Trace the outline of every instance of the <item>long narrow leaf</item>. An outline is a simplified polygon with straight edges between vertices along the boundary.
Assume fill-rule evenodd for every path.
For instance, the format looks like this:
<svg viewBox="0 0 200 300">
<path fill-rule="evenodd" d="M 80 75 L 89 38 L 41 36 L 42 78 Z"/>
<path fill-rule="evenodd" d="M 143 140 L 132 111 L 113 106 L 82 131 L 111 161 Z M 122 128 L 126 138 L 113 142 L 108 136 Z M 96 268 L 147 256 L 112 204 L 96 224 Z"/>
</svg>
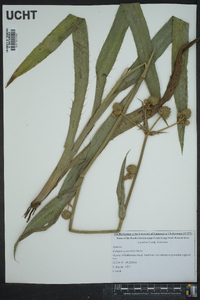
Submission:
<svg viewBox="0 0 200 300">
<path fill-rule="evenodd" d="M 107 77 L 111 70 L 115 62 L 126 32 L 128 27 L 127 21 L 124 15 L 123 11 L 121 7 L 119 7 L 112 26 L 105 42 L 98 57 L 96 67 L 96 73 L 97 77 L 96 86 L 96 91 L 94 104 L 93 109 L 93 114 L 95 113 L 99 106 L 100 106 L 104 89 L 106 82 Z"/>
<path fill-rule="evenodd" d="M 22 75 L 28 71 L 33 68 L 39 63 L 44 60 L 47 56 L 57 49 L 61 44 L 79 25 L 84 19 L 76 17 L 76 16 L 69 14 L 43 41 L 32 51 L 15 71 L 9 80 L 7 84 L 7 86 L 13 82 L 16 78 Z"/>
<path fill-rule="evenodd" d="M 149 31 L 142 11 L 139 3 L 133 3 L 129 4 L 121 4 L 121 8 L 122 7 L 127 19 L 129 25 L 131 29 L 136 46 L 138 55 L 139 63 L 141 64 L 146 62 L 150 56 L 153 50 L 150 37 Z M 160 88 L 159 81 L 155 66 L 154 59 L 153 60 L 151 66 L 145 79 L 148 88 L 150 92 L 150 94 L 157 95 L 160 99 Z"/>
<path fill-rule="evenodd" d="M 172 46 L 172 72 L 174 68 L 174 63 L 177 57 L 179 50 L 181 46 L 187 43 L 189 38 L 189 24 L 179 19 L 174 17 L 173 22 Z M 188 100 L 187 76 L 187 74 L 188 52 L 187 50 L 183 55 L 182 58 L 182 70 L 178 84 L 174 94 L 175 104 L 176 102 L 177 111 L 180 112 L 184 109 L 187 108 Z M 185 125 L 183 124 L 179 124 L 177 125 L 178 131 L 178 135 L 181 148 L 182 153 L 183 151 L 184 141 Z"/>
<path fill-rule="evenodd" d="M 88 84 L 89 74 L 89 50 L 88 37 L 87 28 L 85 20 L 79 24 L 77 29 L 72 33 L 74 49 L 74 58 L 75 80 L 75 86 L 74 99 L 71 111 L 70 117 L 70 121 L 67 138 L 65 144 L 65 148 L 69 147 L 69 151 L 72 148 L 77 130 L 79 123 L 84 102 L 86 94 Z"/>
<path fill-rule="evenodd" d="M 116 189 L 118 200 L 119 209 L 118 214 L 120 219 L 124 219 L 126 215 L 125 202 L 125 195 L 124 178 L 124 174 L 125 170 L 126 160 L 128 153 L 127 153 L 123 161 L 121 168 L 118 182 L 117 187 L 117 191 Z"/>
</svg>

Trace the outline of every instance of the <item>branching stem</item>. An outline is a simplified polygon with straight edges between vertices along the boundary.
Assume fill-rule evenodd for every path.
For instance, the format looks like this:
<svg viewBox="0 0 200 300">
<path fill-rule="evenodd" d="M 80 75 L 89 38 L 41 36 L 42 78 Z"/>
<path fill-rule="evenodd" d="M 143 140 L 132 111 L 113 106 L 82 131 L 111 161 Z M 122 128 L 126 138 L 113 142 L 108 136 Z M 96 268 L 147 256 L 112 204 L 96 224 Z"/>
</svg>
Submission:
<svg viewBox="0 0 200 300">
<path fill-rule="evenodd" d="M 91 160 L 87 167 L 84 170 L 80 176 L 83 179 L 89 169 L 95 160 L 105 147 L 109 141 L 114 131 L 118 125 L 129 106 L 133 98 L 138 90 L 146 75 L 155 51 L 156 50 L 154 50 L 147 64 L 145 64 L 145 68 L 144 71 L 138 81 L 129 93 L 128 96 L 128 100 L 125 106 L 124 107 L 122 112 L 118 117 L 114 125 L 104 141 L 101 146 L 98 150 L 95 155 Z M 123 220 L 120 219 L 119 224 L 117 229 L 113 230 L 80 230 L 74 229 L 72 228 L 73 220 L 77 203 L 81 187 L 80 185 L 77 190 L 72 210 L 69 225 L 69 231 L 71 232 L 78 233 L 93 234 L 112 233 L 119 232 L 121 229 L 121 225 L 122 227 Z M 147 138 L 148 138 L 148 134 L 145 134 L 145 138 L 139 160 L 138 167 L 139 168 L 141 163 Z M 131 194 L 137 175 L 137 173 L 134 178 L 134 182 L 132 184 L 132 189 L 129 191 L 129 195 L 126 202 L 126 209 L 130 198 Z"/>
<path fill-rule="evenodd" d="M 80 158 L 79 154 L 75 156 L 83 142 L 94 126 L 97 121 L 102 115 L 115 98 L 120 92 L 115 92 L 123 80 L 132 73 L 139 68 L 145 66 L 144 73 L 149 67 L 149 65 L 152 59 L 151 57 L 148 64 L 144 63 L 136 67 L 135 69 L 131 70 L 126 69 L 121 76 L 111 91 L 104 100 L 98 109 L 85 126 L 77 139 L 74 144 L 72 148 L 65 148 L 65 149 L 56 167 L 46 183 L 43 188 L 35 199 L 31 203 L 31 204 L 23 216 L 29 221 L 31 214 L 33 214 L 37 208 L 41 203 L 55 187 L 58 183 L 69 170 Z M 139 81 L 144 79 L 144 77 L 140 77 Z M 120 120 L 116 123 L 119 124 Z M 154 51 L 152 55 L 153 56 Z"/>
<path fill-rule="evenodd" d="M 136 180 L 138 175 L 142 160 L 144 153 L 144 152 L 149 134 L 145 134 L 145 135 L 141 151 L 137 167 L 137 171 L 134 177 L 133 178 L 131 186 L 127 197 L 125 205 L 126 210 L 127 212 L 127 209 L 131 196 Z M 124 219 L 119 221 L 118 231 L 121 231 L 121 228 L 123 224 Z"/>
<path fill-rule="evenodd" d="M 173 123 L 173 124 L 162 129 L 156 131 L 156 133 L 162 132 L 163 131 L 176 125 L 182 122 L 177 121 L 179 122 Z"/>
</svg>

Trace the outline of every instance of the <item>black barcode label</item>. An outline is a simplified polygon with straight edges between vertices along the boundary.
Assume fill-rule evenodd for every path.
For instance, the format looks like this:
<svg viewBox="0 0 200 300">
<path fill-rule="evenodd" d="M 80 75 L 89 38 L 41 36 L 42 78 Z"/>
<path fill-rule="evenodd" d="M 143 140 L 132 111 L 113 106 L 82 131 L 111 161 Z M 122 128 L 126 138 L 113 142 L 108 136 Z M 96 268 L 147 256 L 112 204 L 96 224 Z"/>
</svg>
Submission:
<svg viewBox="0 0 200 300">
<path fill-rule="evenodd" d="M 6 27 L 6 54 L 10 56 L 16 56 L 18 48 L 18 34 L 17 29 L 15 25 L 9 24 L 10 25 Z"/>
<path fill-rule="evenodd" d="M 10 32 L 10 47 L 11 51 L 15 51 L 16 50 L 17 42 L 17 37 L 16 30 L 15 29 L 11 29 Z"/>
</svg>

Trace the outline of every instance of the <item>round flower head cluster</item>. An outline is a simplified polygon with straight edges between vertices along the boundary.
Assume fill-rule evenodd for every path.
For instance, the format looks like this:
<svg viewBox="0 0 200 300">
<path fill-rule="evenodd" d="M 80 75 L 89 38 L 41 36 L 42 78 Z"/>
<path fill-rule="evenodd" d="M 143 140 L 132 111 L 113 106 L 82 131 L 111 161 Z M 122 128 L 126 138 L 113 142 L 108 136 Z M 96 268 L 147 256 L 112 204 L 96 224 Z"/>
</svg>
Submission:
<svg viewBox="0 0 200 300">
<path fill-rule="evenodd" d="M 125 175 L 124 180 L 131 179 L 133 178 L 133 174 L 134 176 L 137 172 L 137 166 L 132 164 L 128 166 L 127 167 L 126 169 L 128 173 Z"/>
<path fill-rule="evenodd" d="M 188 109 L 184 109 L 181 113 L 186 119 L 189 119 L 191 116 L 191 110 L 187 108 Z"/>
<path fill-rule="evenodd" d="M 158 104 L 159 100 L 159 97 L 155 95 L 151 95 L 148 99 L 149 103 L 153 106 L 156 106 L 154 105 Z"/>
<path fill-rule="evenodd" d="M 63 219 L 67 220 L 70 219 L 71 215 L 71 212 L 67 210 L 63 210 L 61 215 Z"/>
<path fill-rule="evenodd" d="M 151 95 L 149 98 L 144 100 L 144 103 L 151 106 L 156 106 L 154 105 L 158 104 L 159 100 L 159 97 L 155 95 Z"/>
<path fill-rule="evenodd" d="M 137 166 L 132 164 L 128 166 L 127 165 L 126 171 L 127 169 L 127 172 L 133 175 L 136 174 L 137 170 Z"/>
<path fill-rule="evenodd" d="M 187 108 L 187 109 L 182 110 L 182 111 L 177 114 L 177 119 L 179 123 L 183 123 L 185 125 L 189 125 L 190 123 L 190 121 L 188 120 L 191 116 L 191 110 Z"/>
<path fill-rule="evenodd" d="M 117 102 L 113 104 L 113 110 L 112 115 L 113 117 L 118 116 L 120 115 L 123 109 L 123 105 L 120 103 Z"/>
<path fill-rule="evenodd" d="M 162 106 L 158 111 L 158 112 L 163 119 L 166 120 L 168 117 L 169 119 L 169 117 L 171 113 L 171 109 L 170 108 L 166 106 Z"/>
</svg>

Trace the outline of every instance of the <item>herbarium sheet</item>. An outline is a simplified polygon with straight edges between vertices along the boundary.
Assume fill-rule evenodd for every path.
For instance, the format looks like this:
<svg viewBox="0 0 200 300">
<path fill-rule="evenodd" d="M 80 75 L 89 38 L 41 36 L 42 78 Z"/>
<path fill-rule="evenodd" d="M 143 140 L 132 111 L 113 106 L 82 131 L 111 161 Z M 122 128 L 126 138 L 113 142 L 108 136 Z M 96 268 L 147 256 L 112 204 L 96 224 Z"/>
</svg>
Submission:
<svg viewBox="0 0 200 300">
<path fill-rule="evenodd" d="M 161 280 L 170 281 L 170 277 L 165 277 L 165 266 L 169 266 L 169 274 L 173 272 L 173 260 L 180 264 L 175 277 L 171 277 L 171 281 L 196 281 L 196 196 L 197 186 L 196 99 L 196 6 L 172 4 L 134 4 L 91 6 L 60 6 L 4 5 L 3 11 L 4 113 L 5 205 L 6 282 L 22 283 L 102 283 L 116 281 L 140 282 Z M 142 240 L 139 251 L 132 243 L 131 254 L 125 262 L 127 269 L 131 265 L 132 271 L 128 277 L 122 277 L 114 262 L 126 240 L 120 239 L 117 244 L 115 238 L 128 232 L 133 236 L 161 232 L 171 236 L 178 231 L 183 239 L 173 239 L 172 254 L 163 258 L 165 265 L 159 260 L 169 251 L 170 239 L 161 245 L 156 238 L 151 250 L 151 239 Z M 147 248 L 150 253 L 158 252 L 160 256 L 154 256 L 154 268 L 150 268 L 149 256 L 140 254 Z M 179 251 L 182 242 L 187 234 L 193 237 L 189 243 L 185 238 L 185 248 Z M 192 269 L 188 273 L 188 264 L 192 262 Z M 118 277 L 113 277 L 113 268 Z M 192 245 L 191 251 L 186 249 Z"/>
</svg>

